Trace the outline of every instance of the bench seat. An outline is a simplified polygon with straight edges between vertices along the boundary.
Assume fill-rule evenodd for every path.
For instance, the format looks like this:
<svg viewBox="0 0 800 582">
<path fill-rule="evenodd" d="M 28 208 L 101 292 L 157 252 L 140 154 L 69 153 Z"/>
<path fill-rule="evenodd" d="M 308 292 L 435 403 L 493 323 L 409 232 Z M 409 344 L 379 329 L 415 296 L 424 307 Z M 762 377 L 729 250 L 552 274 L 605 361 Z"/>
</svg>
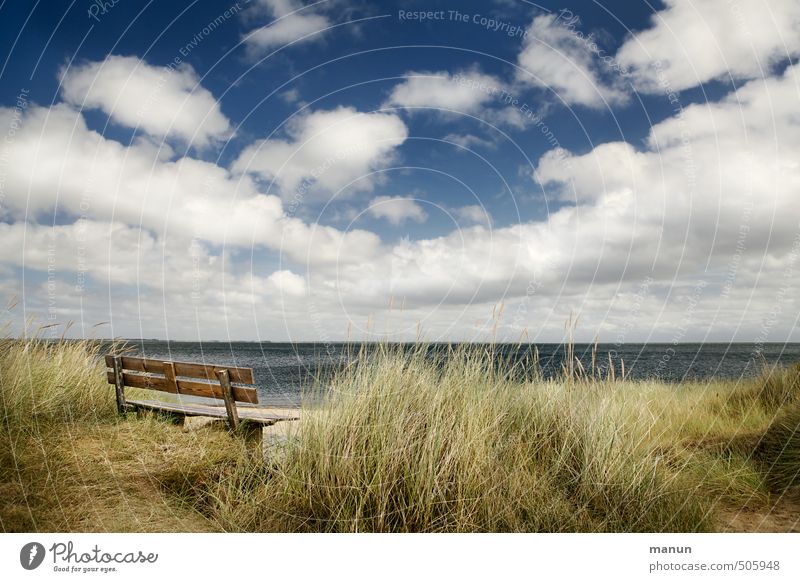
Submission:
<svg viewBox="0 0 800 582">
<path fill-rule="evenodd" d="M 228 419 L 228 415 L 225 406 L 199 403 L 171 402 L 156 400 L 126 399 L 126 404 L 133 409 L 170 412 L 186 416 L 202 416 Z M 269 426 L 281 421 L 299 420 L 299 411 L 295 410 L 265 407 L 259 407 L 236 405 L 239 420 L 245 420 L 265 426 Z"/>
</svg>

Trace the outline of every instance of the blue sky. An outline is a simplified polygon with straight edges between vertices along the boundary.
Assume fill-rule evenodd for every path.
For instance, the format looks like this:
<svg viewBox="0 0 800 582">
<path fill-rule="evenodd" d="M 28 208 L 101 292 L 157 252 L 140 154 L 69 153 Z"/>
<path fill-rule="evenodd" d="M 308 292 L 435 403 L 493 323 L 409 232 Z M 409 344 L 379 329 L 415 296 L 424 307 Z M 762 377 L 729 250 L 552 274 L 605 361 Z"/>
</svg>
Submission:
<svg viewBox="0 0 800 582">
<path fill-rule="evenodd" d="M 414 339 L 420 327 L 428 339 L 561 339 L 569 313 L 581 313 L 578 338 L 610 341 L 798 341 L 792 288 L 797 284 L 797 99 L 800 10 L 793 1 L 738 3 L 715 0 L 647 2 L 382 2 L 263 0 L 247 2 L 115 2 L 4 2 L 0 7 L 0 128 L 5 135 L 0 160 L 1 293 L 17 305 L 5 315 L 16 332 L 32 317 L 55 332 L 72 320 L 71 335 L 208 339 L 333 340 L 351 337 Z"/>
</svg>

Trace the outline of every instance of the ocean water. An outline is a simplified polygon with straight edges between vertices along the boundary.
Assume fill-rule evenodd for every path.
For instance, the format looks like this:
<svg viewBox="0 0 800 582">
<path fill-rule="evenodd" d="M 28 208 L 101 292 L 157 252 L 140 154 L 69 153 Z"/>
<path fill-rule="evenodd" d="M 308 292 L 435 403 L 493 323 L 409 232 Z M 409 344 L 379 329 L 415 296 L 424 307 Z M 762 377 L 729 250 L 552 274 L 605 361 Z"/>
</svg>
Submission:
<svg viewBox="0 0 800 582">
<path fill-rule="evenodd" d="M 128 340 L 129 346 L 140 356 L 180 361 L 193 361 L 253 368 L 261 403 L 277 405 L 297 405 L 315 377 L 324 378 L 353 359 L 352 354 L 358 351 L 360 344 L 221 342 L 170 342 L 151 340 Z M 596 364 L 602 373 L 608 373 L 610 353 L 618 377 L 624 364 L 626 377 L 636 379 L 655 378 L 670 382 L 678 382 L 685 379 L 744 378 L 757 374 L 764 365 L 789 365 L 800 362 L 800 343 L 784 344 L 685 344 L 598 344 Z M 544 375 L 549 376 L 560 373 L 565 359 L 565 346 L 558 344 L 539 344 L 535 346 Z M 534 346 L 503 345 L 495 346 L 498 359 L 520 363 L 520 369 L 530 366 Z M 575 354 L 588 370 L 591 366 L 593 345 L 575 344 Z M 430 350 L 445 349 L 447 346 L 433 345 Z"/>
</svg>

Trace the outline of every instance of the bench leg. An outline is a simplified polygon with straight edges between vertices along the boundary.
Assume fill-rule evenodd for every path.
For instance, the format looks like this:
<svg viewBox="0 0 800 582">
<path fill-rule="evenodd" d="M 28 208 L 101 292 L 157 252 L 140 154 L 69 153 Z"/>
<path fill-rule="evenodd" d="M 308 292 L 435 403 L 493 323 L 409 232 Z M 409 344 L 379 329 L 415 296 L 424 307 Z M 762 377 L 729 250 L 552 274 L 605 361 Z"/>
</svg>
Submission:
<svg viewBox="0 0 800 582">
<path fill-rule="evenodd" d="M 115 382 L 115 388 L 117 408 L 118 413 L 120 416 L 124 416 L 127 407 L 124 392 L 124 380 L 122 359 L 121 356 L 115 356 L 113 360 L 113 370 Z"/>
<path fill-rule="evenodd" d="M 231 431 L 236 431 L 239 424 L 238 412 L 230 383 L 230 379 L 228 370 L 222 370 L 215 372 L 220 383 L 221 388 L 229 425 Z"/>
</svg>

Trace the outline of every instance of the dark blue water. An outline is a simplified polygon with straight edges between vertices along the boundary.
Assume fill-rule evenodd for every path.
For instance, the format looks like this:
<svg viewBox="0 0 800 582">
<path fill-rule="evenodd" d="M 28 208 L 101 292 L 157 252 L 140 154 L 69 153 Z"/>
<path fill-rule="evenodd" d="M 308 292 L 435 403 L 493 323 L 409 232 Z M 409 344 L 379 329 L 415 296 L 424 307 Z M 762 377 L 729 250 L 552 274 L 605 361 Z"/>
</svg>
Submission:
<svg viewBox="0 0 800 582">
<path fill-rule="evenodd" d="M 261 402 L 276 405 L 296 405 L 314 377 L 325 377 L 351 360 L 360 346 L 352 344 L 306 344 L 235 342 L 169 342 L 150 340 L 128 340 L 129 346 L 142 356 L 180 361 L 193 361 L 253 368 Z M 755 375 L 766 365 L 789 365 L 800 362 L 800 343 L 755 345 L 751 344 L 598 344 L 595 363 L 600 374 L 609 373 L 609 352 L 612 356 L 614 371 L 618 378 L 624 365 L 626 377 L 636 379 L 655 378 L 671 382 L 689 379 L 707 379 L 716 378 L 737 379 Z M 563 344 L 541 344 L 535 347 L 538 352 L 540 366 L 545 376 L 560 374 L 565 361 Z M 500 345 L 494 347 L 499 359 L 518 363 L 521 370 L 526 371 L 531 367 L 533 346 Z M 575 344 L 575 354 L 587 370 L 591 368 L 592 345 Z M 431 351 L 444 350 L 446 346 L 431 346 Z"/>
</svg>

